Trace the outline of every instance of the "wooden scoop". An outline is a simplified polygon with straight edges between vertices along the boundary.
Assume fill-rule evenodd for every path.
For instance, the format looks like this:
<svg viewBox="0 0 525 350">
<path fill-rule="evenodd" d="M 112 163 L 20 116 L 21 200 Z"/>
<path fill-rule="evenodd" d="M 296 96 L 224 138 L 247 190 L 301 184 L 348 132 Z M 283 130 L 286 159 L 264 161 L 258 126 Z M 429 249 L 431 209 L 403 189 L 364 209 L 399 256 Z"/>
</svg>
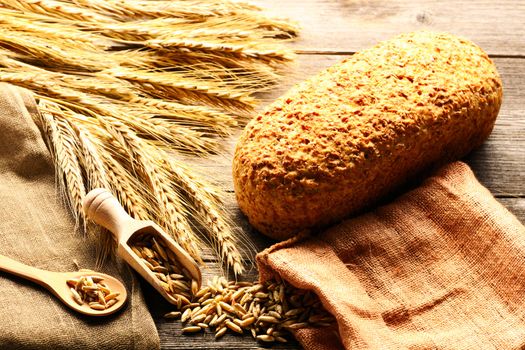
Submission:
<svg viewBox="0 0 525 350">
<path fill-rule="evenodd" d="M 141 235 L 146 234 L 152 235 L 157 240 L 162 240 L 167 248 L 171 250 L 176 256 L 181 266 L 187 269 L 193 279 L 196 280 L 200 288 L 202 278 L 200 269 L 194 259 L 157 225 L 151 221 L 136 220 L 129 216 L 116 198 L 105 189 L 94 189 L 88 193 L 83 203 L 84 211 L 88 217 L 98 224 L 104 227 L 113 233 L 118 245 L 117 254 L 122 258 L 162 295 L 167 301 L 173 304 L 177 304 L 177 300 L 167 293 L 159 283 L 158 279 L 146 265 L 141 258 L 136 255 L 128 244 L 135 239 L 139 240 Z"/>
<path fill-rule="evenodd" d="M 40 269 L 26 265 L 2 255 L 0 255 L 0 270 L 34 282 L 42 286 L 47 289 L 65 304 L 72 309 L 83 314 L 93 316 L 106 316 L 114 313 L 120 309 L 124 304 L 127 298 L 127 293 L 124 285 L 117 279 L 109 275 L 89 270 L 82 270 L 75 272 L 54 272 Z M 78 279 L 83 276 L 97 276 L 102 278 L 104 283 L 108 286 L 111 291 L 120 293 L 118 300 L 114 305 L 104 310 L 95 310 L 89 307 L 87 303 L 80 305 L 74 300 L 70 287 L 67 283 L 67 279 Z"/>
</svg>

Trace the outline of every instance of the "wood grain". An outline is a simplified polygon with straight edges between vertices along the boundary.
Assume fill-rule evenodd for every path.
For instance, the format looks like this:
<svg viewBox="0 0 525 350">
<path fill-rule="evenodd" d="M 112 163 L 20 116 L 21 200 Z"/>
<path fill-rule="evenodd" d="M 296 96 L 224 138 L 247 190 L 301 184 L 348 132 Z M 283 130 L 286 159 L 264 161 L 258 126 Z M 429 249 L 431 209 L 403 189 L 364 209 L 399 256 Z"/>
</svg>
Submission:
<svg viewBox="0 0 525 350">
<path fill-rule="evenodd" d="M 446 31 L 463 36 L 477 43 L 490 54 L 525 56 L 525 25 L 525 2 L 509 0 L 469 0 L 465 1 L 445 0 L 438 1 L 432 0 L 312 0 L 291 1 L 273 0 L 255 0 L 257 4 L 268 9 L 273 14 L 294 19 L 302 26 L 301 37 L 294 45 L 296 49 L 308 52 L 354 52 L 403 32 L 418 30 Z"/>
</svg>

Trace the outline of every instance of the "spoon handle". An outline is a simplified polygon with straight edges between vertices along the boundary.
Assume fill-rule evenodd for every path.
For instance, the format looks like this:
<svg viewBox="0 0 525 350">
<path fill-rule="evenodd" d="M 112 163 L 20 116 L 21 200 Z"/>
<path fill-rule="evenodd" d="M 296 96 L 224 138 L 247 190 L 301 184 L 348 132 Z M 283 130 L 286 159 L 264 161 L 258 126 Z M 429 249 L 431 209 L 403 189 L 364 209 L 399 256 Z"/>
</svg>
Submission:
<svg viewBox="0 0 525 350">
<path fill-rule="evenodd" d="M 120 203 L 107 189 L 97 188 L 89 192 L 86 196 L 83 202 L 83 209 L 87 216 L 96 223 L 106 228 L 116 236 L 117 241 L 126 240 L 131 232 L 129 232 L 131 227 L 135 226 L 136 220 L 129 216 Z"/>
<path fill-rule="evenodd" d="M 3 255 L 0 255 L 0 270 L 17 276 L 31 281 L 46 287 L 49 285 L 45 281 L 45 275 L 49 272 L 30 266 L 26 265 L 20 262 L 7 257 Z"/>
</svg>

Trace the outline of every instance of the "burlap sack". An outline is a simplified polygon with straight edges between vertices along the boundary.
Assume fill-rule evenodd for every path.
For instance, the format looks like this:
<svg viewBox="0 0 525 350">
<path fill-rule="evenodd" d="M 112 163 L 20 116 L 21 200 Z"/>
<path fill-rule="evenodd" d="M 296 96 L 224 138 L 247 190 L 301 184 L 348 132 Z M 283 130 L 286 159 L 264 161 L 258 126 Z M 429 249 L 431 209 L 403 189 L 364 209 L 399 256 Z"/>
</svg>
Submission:
<svg viewBox="0 0 525 350">
<path fill-rule="evenodd" d="M 57 271 L 75 271 L 75 261 L 82 268 L 95 268 L 94 243 L 87 240 L 74 230 L 74 224 L 69 213 L 57 196 L 53 169 L 48 152 L 30 114 L 37 113 L 34 101 L 29 92 L 4 84 L 0 85 L 0 254 L 39 268 Z M 12 349 L 159 349 L 159 341 L 154 323 L 147 309 L 137 281 L 127 266 L 119 262 L 102 271 L 117 277 L 126 284 L 129 296 L 126 309 L 110 318 L 90 318 L 71 311 L 40 286 L 0 272 L 0 348 Z"/>
<path fill-rule="evenodd" d="M 446 167 L 415 190 L 401 197 L 391 204 L 359 217 L 344 222 L 316 238 L 282 243 L 265 251 L 258 256 L 262 277 L 266 278 L 275 272 L 297 287 L 314 290 L 327 308 L 337 319 L 337 329 L 304 329 L 296 333 L 297 337 L 306 349 L 522 349 L 525 345 L 525 229 L 517 219 L 493 198 L 487 189 L 480 185 L 467 165 L 457 162 Z"/>
</svg>

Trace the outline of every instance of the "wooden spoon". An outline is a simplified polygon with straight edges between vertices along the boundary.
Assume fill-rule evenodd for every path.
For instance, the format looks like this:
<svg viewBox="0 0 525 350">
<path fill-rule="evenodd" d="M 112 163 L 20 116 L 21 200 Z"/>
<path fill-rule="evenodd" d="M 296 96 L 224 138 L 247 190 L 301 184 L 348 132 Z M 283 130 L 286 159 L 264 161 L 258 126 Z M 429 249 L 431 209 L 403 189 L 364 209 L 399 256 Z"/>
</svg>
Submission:
<svg viewBox="0 0 525 350">
<path fill-rule="evenodd" d="M 127 293 L 124 285 L 118 280 L 112 276 L 89 270 L 82 270 L 75 272 L 55 272 L 39 269 L 22 263 L 2 255 L 0 255 L 0 270 L 34 282 L 42 286 L 47 289 L 65 304 L 72 309 L 83 314 L 93 316 L 106 316 L 114 313 L 120 309 L 124 304 L 127 298 Z M 114 305 L 104 310 L 95 310 L 89 307 L 87 303 L 80 305 L 74 301 L 70 286 L 65 282 L 69 279 L 77 279 L 83 276 L 97 276 L 102 278 L 104 283 L 114 292 L 120 293 L 118 300 Z"/>
<path fill-rule="evenodd" d="M 165 291 L 159 282 L 159 280 L 145 264 L 141 258 L 137 256 L 129 246 L 129 242 L 135 239 L 140 240 L 139 236 L 146 234 L 151 235 L 157 240 L 162 240 L 167 248 L 171 250 L 176 256 L 181 266 L 187 269 L 193 279 L 197 281 L 199 288 L 201 284 L 201 272 L 197 264 L 191 256 L 157 225 L 151 221 L 136 220 L 129 216 L 116 198 L 111 193 L 104 189 L 94 189 L 87 194 L 83 204 L 84 211 L 87 217 L 112 232 L 118 244 L 117 253 L 123 259 L 134 269 L 164 297 L 169 302 L 173 304 L 177 304 L 177 300 Z"/>
</svg>

